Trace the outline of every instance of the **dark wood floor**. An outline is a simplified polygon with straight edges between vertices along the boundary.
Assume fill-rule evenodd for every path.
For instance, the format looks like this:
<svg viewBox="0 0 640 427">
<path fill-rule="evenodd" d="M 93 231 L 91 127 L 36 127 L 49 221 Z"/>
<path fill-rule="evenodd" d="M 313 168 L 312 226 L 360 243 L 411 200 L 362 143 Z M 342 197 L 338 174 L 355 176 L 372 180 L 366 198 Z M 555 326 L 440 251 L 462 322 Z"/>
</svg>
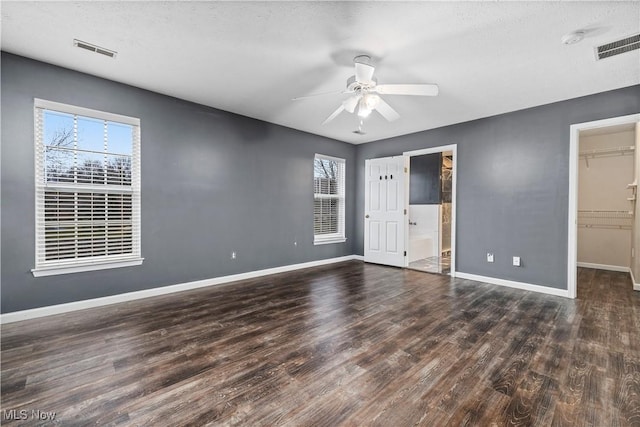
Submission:
<svg viewBox="0 0 640 427">
<path fill-rule="evenodd" d="M 10 421 L 11 409 L 53 411 L 59 425 L 150 425 L 157 426 L 200 425 L 378 425 L 382 426 L 439 425 L 640 426 L 640 293 L 632 291 L 628 274 L 580 269 L 577 301 L 419 272 L 371 265 L 355 261 L 214 287 L 2 326 L 1 371 L 3 423 L 33 425 L 36 420 Z"/>
</svg>

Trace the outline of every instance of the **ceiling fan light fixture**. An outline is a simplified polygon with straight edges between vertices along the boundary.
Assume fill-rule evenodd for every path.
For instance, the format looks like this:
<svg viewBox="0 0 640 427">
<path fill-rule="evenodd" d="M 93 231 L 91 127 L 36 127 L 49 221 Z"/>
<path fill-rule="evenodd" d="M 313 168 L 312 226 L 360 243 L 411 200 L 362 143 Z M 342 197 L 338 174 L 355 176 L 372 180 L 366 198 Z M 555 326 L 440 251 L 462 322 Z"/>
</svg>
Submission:
<svg viewBox="0 0 640 427">
<path fill-rule="evenodd" d="M 353 97 L 348 98 L 342 102 L 342 107 L 343 105 L 344 109 L 350 113 L 354 113 L 355 110 L 359 103 L 358 101 L 358 97 L 356 96 L 351 96 Z"/>
<path fill-rule="evenodd" d="M 375 109 L 379 103 L 380 99 L 379 95 L 373 94 L 368 94 L 363 97 L 363 98 L 367 108 L 371 110 Z"/>
<path fill-rule="evenodd" d="M 367 117 L 371 114 L 372 110 L 373 109 L 368 106 L 366 99 L 366 97 L 362 97 L 359 103 L 358 107 L 358 111 L 357 115 L 362 118 L 366 118 Z"/>
<path fill-rule="evenodd" d="M 366 118 L 371 114 L 372 110 L 365 108 L 359 108 L 358 113 L 357 115 L 361 118 Z"/>
</svg>

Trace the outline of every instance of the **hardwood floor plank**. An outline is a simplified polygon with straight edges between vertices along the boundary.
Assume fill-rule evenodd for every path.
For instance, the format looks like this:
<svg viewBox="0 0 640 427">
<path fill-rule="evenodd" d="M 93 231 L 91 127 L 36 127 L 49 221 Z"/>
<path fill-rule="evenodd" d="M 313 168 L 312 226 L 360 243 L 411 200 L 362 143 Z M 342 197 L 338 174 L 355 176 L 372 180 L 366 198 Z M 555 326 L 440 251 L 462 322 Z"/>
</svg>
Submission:
<svg viewBox="0 0 640 427">
<path fill-rule="evenodd" d="M 472 390 L 469 394 L 466 399 L 453 414 L 444 425 L 449 426 L 463 426 L 467 427 L 482 426 L 498 426 L 507 425 L 507 421 L 505 418 L 505 411 L 510 401 L 509 397 L 490 388 L 483 385 L 480 385 Z"/>
<path fill-rule="evenodd" d="M 505 418 L 508 424 L 516 426 L 537 425 L 549 425 L 552 420 L 553 415 L 557 398 L 558 384 L 551 378 L 532 371 L 529 371 L 515 393 L 509 404 L 505 409 Z"/>
<path fill-rule="evenodd" d="M 615 386 L 613 406 L 619 409 L 621 415 L 625 421 L 631 425 L 640 425 L 640 358 L 636 359 L 629 357 L 624 357 L 624 366 L 618 373 L 618 375 L 614 378 Z"/>
</svg>

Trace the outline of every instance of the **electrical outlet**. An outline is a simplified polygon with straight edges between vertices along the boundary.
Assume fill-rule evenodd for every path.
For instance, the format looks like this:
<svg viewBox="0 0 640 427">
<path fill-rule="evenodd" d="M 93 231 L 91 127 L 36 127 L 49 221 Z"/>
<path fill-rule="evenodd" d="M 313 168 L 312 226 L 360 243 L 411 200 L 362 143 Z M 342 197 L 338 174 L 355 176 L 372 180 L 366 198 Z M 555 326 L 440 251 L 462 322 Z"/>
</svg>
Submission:
<svg viewBox="0 0 640 427">
<path fill-rule="evenodd" d="M 237 255 L 235 251 L 234 250 L 231 254 L 231 259 L 236 259 Z"/>
<path fill-rule="evenodd" d="M 294 246 L 297 246 L 297 241 L 294 241 L 293 245 L 294 243 Z"/>
<path fill-rule="evenodd" d="M 487 260 L 488 263 L 493 263 L 494 261 L 494 254 L 489 252 L 486 254 Z"/>
<path fill-rule="evenodd" d="M 517 266 L 517 267 L 521 266 L 521 261 L 520 257 L 516 256 L 514 256 L 513 259 L 513 266 Z"/>
</svg>

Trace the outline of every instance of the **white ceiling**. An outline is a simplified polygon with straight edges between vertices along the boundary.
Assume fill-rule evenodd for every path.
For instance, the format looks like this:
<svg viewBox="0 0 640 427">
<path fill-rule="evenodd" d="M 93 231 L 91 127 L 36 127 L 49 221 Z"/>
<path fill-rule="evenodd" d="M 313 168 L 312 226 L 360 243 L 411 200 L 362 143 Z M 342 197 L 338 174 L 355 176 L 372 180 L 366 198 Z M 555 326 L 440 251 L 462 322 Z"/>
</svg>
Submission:
<svg viewBox="0 0 640 427">
<path fill-rule="evenodd" d="M 640 32 L 640 2 L 251 2 L 2 2 L 2 50 L 277 124 L 352 143 L 368 142 L 632 85 L 640 83 L 640 50 L 595 62 L 594 46 Z M 358 117 L 345 112 L 325 126 L 321 124 L 347 95 L 334 94 L 292 102 L 292 98 L 313 93 L 344 89 L 347 78 L 353 74 L 353 56 L 367 53 L 374 59 L 378 83 L 437 83 L 441 89 L 438 97 L 385 96 L 386 101 L 400 113 L 401 119 L 389 124 L 375 111 L 364 123 L 365 136 L 352 133 L 358 126 Z M 114 60 L 74 47 L 74 38 L 119 52 Z M 587 31 L 587 38 L 571 47 L 559 42 L 564 33 L 580 29 Z"/>
</svg>

